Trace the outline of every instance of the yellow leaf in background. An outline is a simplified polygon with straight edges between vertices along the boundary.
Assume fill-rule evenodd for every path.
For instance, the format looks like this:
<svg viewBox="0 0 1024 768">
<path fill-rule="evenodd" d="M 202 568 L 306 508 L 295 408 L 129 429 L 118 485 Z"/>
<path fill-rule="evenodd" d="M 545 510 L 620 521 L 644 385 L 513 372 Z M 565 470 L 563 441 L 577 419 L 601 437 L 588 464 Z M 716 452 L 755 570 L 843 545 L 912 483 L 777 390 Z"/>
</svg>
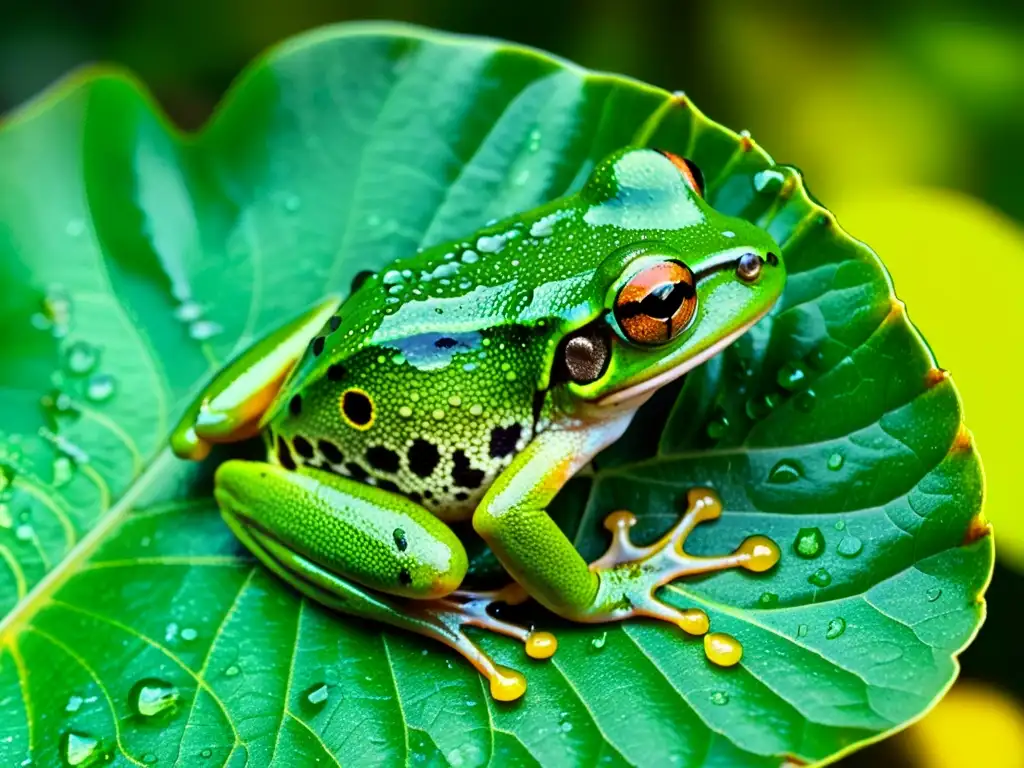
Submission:
<svg viewBox="0 0 1024 768">
<path fill-rule="evenodd" d="M 876 250 L 892 275 L 897 295 L 906 303 L 909 316 L 930 344 L 940 366 L 951 372 L 963 399 L 967 426 L 974 432 L 986 474 L 987 488 L 984 512 L 995 528 L 998 555 L 1008 564 L 1024 571 L 1024 505 L 1021 501 L 1021 462 L 1024 446 L 1024 229 L 982 202 L 958 192 L 929 188 L 892 188 L 865 186 L 829 200 L 842 226 Z"/>
<path fill-rule="evenodd" d="M 907 749 L 915 758 L 917 768 L 965 768 L 971 766 L 983 766 L 987 768 L 1019 768 L 1024 762 L 1024 712 L 1018 702 L 991 686 L 973 682 L 961 682 L 921 721 L 909 729 L 900 737 Z"/>
</svg>

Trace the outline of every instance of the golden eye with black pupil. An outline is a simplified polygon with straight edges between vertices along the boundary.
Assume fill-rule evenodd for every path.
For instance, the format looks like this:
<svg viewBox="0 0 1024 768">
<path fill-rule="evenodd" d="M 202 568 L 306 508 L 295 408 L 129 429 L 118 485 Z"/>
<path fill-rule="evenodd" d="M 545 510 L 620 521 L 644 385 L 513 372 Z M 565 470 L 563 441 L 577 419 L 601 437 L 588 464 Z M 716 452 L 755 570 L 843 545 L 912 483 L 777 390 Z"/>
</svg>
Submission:
<svg viewBox="0 0 1024 768">
<path fill-rule="evenodd" d="M 642 345 L 654 345 L 666 343 L 676 337 L 688 326 L 696 311 L 697 301 L 694 275 L 686 265 L 675 261 L 664 261 L 647 266 L 631 278 L 621 289 L 616 297 L 613 311 L 617 324 L 629 341 Z"/>
<path fill-rule="evenodd" d="M 683 176 L 686 182 L 696 193 L 702 197 L 704 196 L 705 187 L 704 176 L 700 169 L 694 162 L 690 160 L 666 151 L 658 150 L 661 154 L 673 163 Z"/>
<path fill-rule="evenodd" d="M 756 253 L 746 253 L 740 257 L 737 263 L 736 273 L 740 280 L 749 283 L 757 281 L 761 274 L 763 261 Z"/>
</svg>

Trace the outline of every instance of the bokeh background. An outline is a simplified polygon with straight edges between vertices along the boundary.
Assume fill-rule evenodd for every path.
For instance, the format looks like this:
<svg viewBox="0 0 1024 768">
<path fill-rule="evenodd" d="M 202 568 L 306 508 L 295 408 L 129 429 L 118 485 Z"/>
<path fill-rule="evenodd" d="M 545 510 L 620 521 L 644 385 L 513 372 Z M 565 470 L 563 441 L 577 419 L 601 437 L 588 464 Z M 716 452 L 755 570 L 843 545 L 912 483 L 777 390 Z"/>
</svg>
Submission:
<svg viewBox="0 0 1024 768">
<path fill-rule="evenodd" d="M 755 0 L 623 2 L 619 0 L 524 0 L 513 3 L 431 0 L 37 0 L 0 10 L 0 114 L 27 99 L 69 71 L 89 62 L 113 62 L 137 72 L 178 125 L 192 129 L 202 124 L 239 70 L 260 51 L 290 35 L 323 24 L 355 19 L 397 19 L 453 31 L 493 36 L 533 45 L 594 68 L 619 72 L 674 90 L 683 90 L 711 117 L 737 130 L 746 128 L 777 160 L 801 167 L 814 194 L 835 212 L 841 225 L 879 252 L 893 276 L 897 292 L 964 396 L 968 426 L 974 431 L 989 480 L 985 511 L 997 530 L 998 563 L 988 595 L 989 617 L 974 645 L 962 656 L 963 675 L 948 697 L 916 727 L 843 761 L 843 766 L 1024 766 L 1024 654 L 1019 613 L 1024 594 L 1024 518 L 1014 482 L 1024 431 L 1024 362 L 1024 3 L 995 0 L 917 3 L 894 0 L 762 3 Z"/>
</svg>

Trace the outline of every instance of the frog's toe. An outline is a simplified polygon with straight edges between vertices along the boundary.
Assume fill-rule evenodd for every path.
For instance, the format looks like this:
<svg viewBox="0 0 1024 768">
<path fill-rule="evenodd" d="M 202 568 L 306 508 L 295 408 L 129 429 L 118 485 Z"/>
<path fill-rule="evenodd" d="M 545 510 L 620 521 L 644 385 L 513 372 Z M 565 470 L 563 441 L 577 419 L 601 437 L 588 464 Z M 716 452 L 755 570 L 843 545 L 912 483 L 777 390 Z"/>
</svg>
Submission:
<svg viewBox="0 0 1024 768">
<path fill-rule="evenodd" d="M 599 594 L 590 615 L 582 618 L 593 621 L 615 620 L 635 616 L 645 616 L 674 623 L 689 634 L 703 636 L 709 629 L 708 616 L 697 607 L 679 611 L 654 597 L 658 588 L 678 578 L 739 567 L 754 572 L 765 572 L 778 562 L 780 551 L 775 542 L 764 536 L 752 536 L 743 541 L 733 553 L 714 557 L 698 557 L 687 554 L 683 549 L 686 538 L 700 523 L 719 518 L 722 512 L 722 505 L 716 494 L 709 489 L 697 488 L 687 494 L 687 510 L 678 523 L 660 540 L 649 546 L 638 546 L 630 539 L 630 531 L 637 518 L 627 511 L 612 512 L 605 520 L 605 527 L 612 532 L 612 541 L 604 555 L 589 565 L 591 570 L 600 573 Z"/>
</svg>

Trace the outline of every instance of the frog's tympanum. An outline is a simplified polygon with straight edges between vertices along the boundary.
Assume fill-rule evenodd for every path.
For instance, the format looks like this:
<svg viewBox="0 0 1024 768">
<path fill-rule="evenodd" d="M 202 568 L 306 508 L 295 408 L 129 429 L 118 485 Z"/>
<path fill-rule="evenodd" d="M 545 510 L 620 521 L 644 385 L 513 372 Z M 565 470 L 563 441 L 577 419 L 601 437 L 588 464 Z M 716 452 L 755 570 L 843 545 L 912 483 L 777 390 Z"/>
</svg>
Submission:
<svg viewBox="0 0 1024 768">
<path fill-rule="evenodd" d="M 569 478 L 623 433 L 636 411 L 655 391 L 700 364 L 749 329 L 779 298 L 786 278 L 778 246 L 762 228 L 715 211 L 703 198 L 701 173 L 693 163 L 668 153 L 634 148 L 618 151 L 597 166 L 580 192 L 487 227 L 460 241 L 430 247 L 360 281 L 346 300 L 330 297 L 255 344 L 221 371 L 193 405 L 171 438 L 178 456 L 201 460 L 213 445 L 262 435 L 269 451 L 266 462 L 227 460 L 215 473 L 215 497 L 230 527 L 267 567 L 307 596 L 344 613 L 370 618 L 438 639 L 459 651 L 486 677 L 495 699 L 515 700 L 527 687 L 522 674 L 496 664 L 462 632 L 470 624 L 522 640 L 529 657 L 546 658 L 557 649 L 554 636 L 499 620 L 486 610 L 494 602 L 516 603 L 532 598 L 563 618 L 601 623 L 641 615 L 666 620 L 697 636 L 708 632 L 708 616 L 696 607 L 680 611 L 655 598 L 657 588 L 681 576 L 735 567 L 764 572 L 780 557 L 774 542 L 754 535 L 727 556 L 697 557 L 684 553 L 684 539 L 695 526 L 722 513 L 718 498 L 708 489 L 692 489 L 680 523 L 651 547 L 634 546 L 627 533 L 636 518 L 619 510 L 605 520 L 614 537 L 607 554 L 588 565 L 545 510 Z M 510 586 L 495 593 L 459 591 L 467 566 L 466 549 L 447 523 L 469 519 L 511 577 Z"/>
</svg>

